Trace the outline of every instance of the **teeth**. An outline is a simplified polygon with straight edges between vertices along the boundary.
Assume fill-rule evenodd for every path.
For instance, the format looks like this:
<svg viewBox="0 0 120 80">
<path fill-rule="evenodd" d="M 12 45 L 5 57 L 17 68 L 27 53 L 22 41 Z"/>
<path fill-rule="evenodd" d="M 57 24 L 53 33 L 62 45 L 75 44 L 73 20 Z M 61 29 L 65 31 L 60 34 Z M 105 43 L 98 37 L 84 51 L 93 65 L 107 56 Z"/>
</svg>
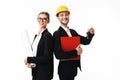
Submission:
<svg viewBox="0 0 120 80">
<path fill-rule="evenodd" d="M 68 21 L 66 19 L 62 21 Z"/>
</svg>

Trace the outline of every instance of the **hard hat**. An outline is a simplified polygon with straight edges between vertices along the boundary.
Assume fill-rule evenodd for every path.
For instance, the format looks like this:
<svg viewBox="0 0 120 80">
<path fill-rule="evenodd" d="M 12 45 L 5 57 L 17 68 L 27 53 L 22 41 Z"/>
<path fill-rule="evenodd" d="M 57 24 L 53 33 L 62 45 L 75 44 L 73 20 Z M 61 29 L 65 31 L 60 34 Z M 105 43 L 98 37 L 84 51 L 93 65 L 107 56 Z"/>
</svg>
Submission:
<svg viewBox="0 0 120 80">
<path fill-rule="evenodd" d="M 58 7 L 56 11 L 56 15 L 57 17 L 60 12 L 65 12 L 65 11 L 69 12 L 70 15 L 70 12 L 68 8 L 66 6 L 62 5 Z"/>
</svg>

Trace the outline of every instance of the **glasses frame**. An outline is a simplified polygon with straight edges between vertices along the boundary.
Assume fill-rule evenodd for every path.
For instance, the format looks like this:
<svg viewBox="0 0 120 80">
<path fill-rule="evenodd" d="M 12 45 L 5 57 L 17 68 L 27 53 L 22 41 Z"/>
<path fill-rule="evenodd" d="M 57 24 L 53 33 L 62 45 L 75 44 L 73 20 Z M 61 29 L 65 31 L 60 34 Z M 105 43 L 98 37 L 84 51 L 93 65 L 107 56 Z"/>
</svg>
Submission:
<svg viewBox="0 0 120 80">
<path fill-rule="evenodd" d="M 47 18 L 43 18 L 39 17 L 36 19 L 43 21 L 47 21 L 49 19 Z"/>
</svg>

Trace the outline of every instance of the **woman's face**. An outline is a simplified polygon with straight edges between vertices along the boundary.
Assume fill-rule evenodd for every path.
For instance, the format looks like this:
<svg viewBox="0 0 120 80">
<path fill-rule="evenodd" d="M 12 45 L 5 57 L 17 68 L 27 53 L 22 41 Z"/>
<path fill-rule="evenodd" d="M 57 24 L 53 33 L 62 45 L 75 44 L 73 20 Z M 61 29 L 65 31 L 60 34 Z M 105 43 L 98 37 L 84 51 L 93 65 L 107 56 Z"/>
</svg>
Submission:
<svg viewBox="0 0 120 80">
<path fill-rule="evenodd" d="M 39 24 L 42 28 L 45 28 L 49 22 L 49 21 L 48 17 L 44 14 L 40 14 L 37 19 Z"/>
</svg>

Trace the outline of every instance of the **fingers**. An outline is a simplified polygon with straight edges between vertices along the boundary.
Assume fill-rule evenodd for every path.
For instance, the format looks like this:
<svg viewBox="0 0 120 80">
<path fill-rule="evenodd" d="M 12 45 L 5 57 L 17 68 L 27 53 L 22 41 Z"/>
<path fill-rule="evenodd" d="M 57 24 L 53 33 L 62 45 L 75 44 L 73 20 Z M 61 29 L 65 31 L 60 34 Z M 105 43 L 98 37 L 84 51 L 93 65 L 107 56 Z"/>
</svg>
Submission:
<svg viewBox="0 0 120 80">
<path fill-rule="evenodd" d="M 80 55 L 82 54 L 82 49 L 79 44 L 76 48 L 77 54 Z"/>
<path fill-rule="evenodd" d="M 31 64 L 27 62 L 27 58 L 25 58 L 24 61 L 25 65 L 29 68 L 32 68 L 32 65 Z"/>
<path fill-rule="evenodd" d="M 89 30 L 88 28 L 88 32 L 91 32 L 89 33 L 94 34 L 94 28 L 92 26 Z"/>
<path fill-rule="evenodd" d="M 27 62 L 27 67 L 30 68 L 32 67 L 32 65 L 28 63 Z"/>
<path fill-rule="evenodd" d="M 76 48 L 76 50 L 78 50 L 80 46 L 80 43 Z"/>
<path fill-rule="evenodd" d="M 78 50 L 78 55 L 81 55 L 83 50 L 82 49 L 80 46 Z"/>
<path fill-rule="evenodd" d="M 25 58 L 24 61 L 25 65 L 27 65 L 27 58 Z"/>
</svg>

